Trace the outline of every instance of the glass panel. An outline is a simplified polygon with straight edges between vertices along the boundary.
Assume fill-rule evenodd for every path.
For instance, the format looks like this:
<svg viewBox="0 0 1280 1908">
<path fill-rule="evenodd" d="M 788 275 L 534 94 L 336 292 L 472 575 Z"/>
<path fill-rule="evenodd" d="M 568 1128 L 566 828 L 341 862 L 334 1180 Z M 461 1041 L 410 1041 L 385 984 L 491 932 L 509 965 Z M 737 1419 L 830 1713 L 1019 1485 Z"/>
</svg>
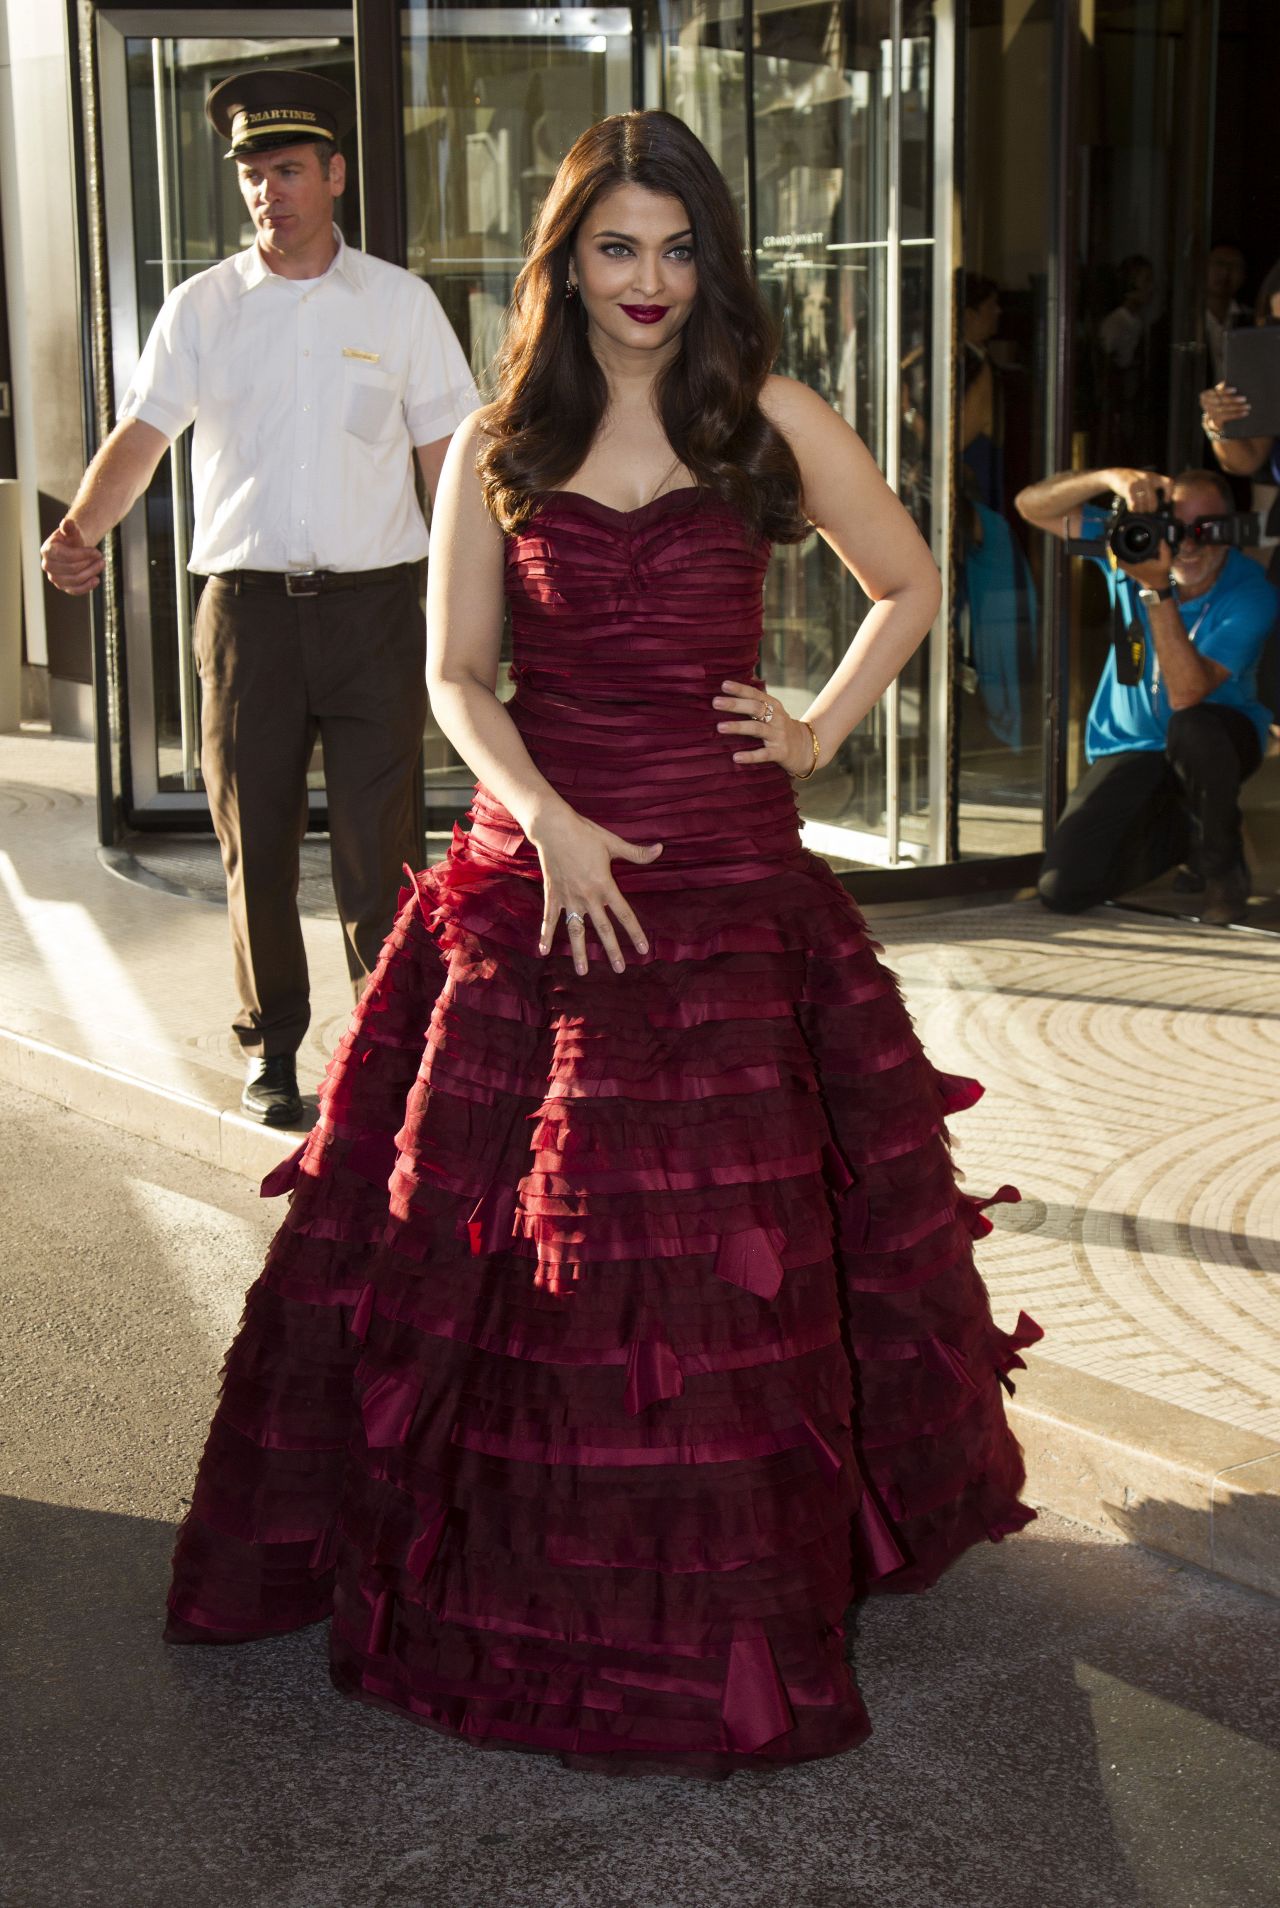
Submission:
<svg viewBox="0 0 1280 1908">
<path fill-rule="evenodd" d="M 1077 247 L 1072 462 L 1083 469 L 1122 463 L 1174 473 L 1208 460 L 1200 432 L 1198 395 L 1208 381 L 1203 329 L 1204 281 L 1197 268 L 1207 246 L 1209 133 L 1216 10 L 1191 0 L 1149 0 L 1139 9 L 1128 0 L 1097 0 L 1081 45 Z M 1111 606 L 1103 580 L 1090 563 L 1076 563 L 1071 576 L 1069 778 L 1073 783 L 1084 767 L 1083 738 L 1087 709 L 1111 640 Z"/>
<path fill-rule="evenodd" d="M 216 80 L 253 62 L 321 70 L 354 91 L 354 57 L 351 39 L 128 38 L 125 58 L 137 336 L 144 341 L 169 289 L 253 242 L 253 227 L 237 187 L 236 171 L 204 117 L 204 98 Z M 155 786 L 161 791 L 197 791 L 198 691 L 189 642 L 197 581 L 186 574 L 192 510 L 187 437 L 163 458 L 137 516 L 125 528 L 125 553 L 129 620 L 150 629 L 150 703 L 153 713 Z M 359 244 L 359 191 L 353 153 L 338 218 L 351 242 Z M 145 698 L 146 686 L 137 681 L 138 647 L 130 642 L 133 694 Z"/>
<path fill-rule="evenodd" d="M 658 98 L 653 102 L 684 120 L 711 152 L 731 188 L 745 231 L 749 224 L 747 104 L 742 0 L 694 0 L 694 4 L 658 8 L 658 29 L 663 37 Z"/>
<path fill-rule="evenodd" d="M 523 240 L 562 157 L 590 123 L 631 105 L 631 15 L 623 9 L 518 10 L 504 7 L 442 8 L 420 0 L 402 15 L 407 255 L 409 268 L 431 281 L 484 389 L 522 256 Z M 467 805 L 474 779 L 429 717 L 425 745 L 429 827 L 442 827 Z"/>
<path fill-rule="evenodd" d="M 757 266 L 761 287 L 782 328 L 779 369 L 818 390 L 857 428 L 929 537 L 931 533 L 930 449 L 926 421 L 932 379 L 933 211 L 932 8 L 874 0 L 869 4 L 767 5 L 756 12 L 755 103 Z M 924 860 L 929 844 L 929 671 L 927 647 L 912 660 L 893 700 L 882 702 L 803 791 L 802 808 L 811 844 L 840 861 L 885 860 L 894 725 L 897 733 L 898 859 Z M 849 646 L 869 605 L 821 538 L 778 551 L 768 580 L 766 673 L 786 704 L 801 710 Z M 897 75 L 893 60 L 895 11 L 902 39 Z"/>
<path fill-rule="evenodd" d="M 964 254 L 971 268 L 961 275 L 960 434 L 956 532 L 958 600 L 955 669 L 955 727 L 958 750 L 958 838 L 962 857 L 1037 852 L 1043 839 L 1043 661 L 1045 646 L 1044 538 L 1025 529 L 1012 504 L 1017 490 L 1048 472 L 1048 309 L 1046 269 L 1051 183 L 1053 0 L 971 0 L 966 51 Z"/>
</svg>

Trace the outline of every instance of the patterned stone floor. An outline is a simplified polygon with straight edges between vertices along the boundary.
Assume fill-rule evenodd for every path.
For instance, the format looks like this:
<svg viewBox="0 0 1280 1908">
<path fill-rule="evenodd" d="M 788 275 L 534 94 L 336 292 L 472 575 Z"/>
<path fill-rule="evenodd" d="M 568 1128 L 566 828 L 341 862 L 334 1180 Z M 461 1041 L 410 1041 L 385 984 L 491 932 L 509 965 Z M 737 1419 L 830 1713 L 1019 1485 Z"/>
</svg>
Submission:
<svg viewBox="0 0 1280 1908">
<path fill-rule="evenodd" d="M 956 1123 L 957 1158 L 976 1192 L 1013 1180 L 1024 1203 L 999 1208 L 981 1260 L 1002 1320 L 1024 1305 L 1046 1328 L 1045 1360 L 1280 1445 L 1280 1014 L 1276 986 L 1280 949 L 1273 938 L 1108 910 L 1064 921 L 1027 902 L 956 912 L 875 911 L 873 920 L 936 1062 L 984 1080 L 988 1097 Z M 29 735 L 0 737 L 0 1028 L 226 1107 L 237 1099 L 240 1062 L 229 1033 L 230 969 L 221 910 L 113 875 L 98 859 L 93 835 L 92 754 L 87 745 Z M 301 1062 L 314 1085 L 350 1008 L 334 922 L 306 919 L 316 1015 Z M 311 851 L 307 893 L 323 896 L 323 851 Z M 162 880 L 170 851 L 150 846 L 146 858 Z"/>
<path fill-rule="evenodd" d="M 1046 1357 L 1151 1397 L 1280 1442 L 1280 1002 L 1277 997 L 1280 951 L 1273 939 L 1105 910 L 1069 920 L 1050 917 L 1034 904 L 1015 904 L 943 917 L 878 923 L 922 1033 L 938 1063 L 983 1079 L 987 1098 L 956 1123 L 957 1156 L 975 1191 L 1010 1179 L 1023 1190 L 1023 1204 L 993 1209 L 997 1230 L 985 1248 L 982 1266 L 996 1293 L 1030 1310 L 1047 1329 Z"/>
</svg>

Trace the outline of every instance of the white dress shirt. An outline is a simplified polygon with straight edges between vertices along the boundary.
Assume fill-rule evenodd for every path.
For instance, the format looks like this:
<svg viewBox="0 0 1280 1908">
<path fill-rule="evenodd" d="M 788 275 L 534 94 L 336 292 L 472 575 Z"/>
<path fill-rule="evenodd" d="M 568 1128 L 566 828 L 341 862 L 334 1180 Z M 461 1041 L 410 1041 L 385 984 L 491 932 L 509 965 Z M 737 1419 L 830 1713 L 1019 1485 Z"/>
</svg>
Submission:
<svg viewBox="0 0 1280 1908">
<path fill-rule="evenodd" d="M 165 300 L 118 413 L 121 419 L 137 417 L 173 440 L 194 420 L 191 457 L 196 522 L 188 568 L 203 575 L 238 570 L 370 570 L 420 560 L 429 541 L 415 489 L 412 450 L 447 437 L 480 401 L 462 350 L 432 289 L 409 272 L 347 247 L 335 228 L 339 252 L 322 278 L 292 281 L 270 271 L 255 245 L 184 282 Z"/>
</svg>

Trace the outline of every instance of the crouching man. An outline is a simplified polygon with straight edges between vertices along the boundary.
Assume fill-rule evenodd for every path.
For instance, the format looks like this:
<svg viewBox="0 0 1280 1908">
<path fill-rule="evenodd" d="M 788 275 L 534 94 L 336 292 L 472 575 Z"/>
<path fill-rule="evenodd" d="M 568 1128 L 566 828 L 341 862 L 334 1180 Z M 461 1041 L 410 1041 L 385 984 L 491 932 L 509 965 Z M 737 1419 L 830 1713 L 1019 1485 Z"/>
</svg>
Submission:
<svg viewBox="0 0 1280 1908">
<path fill-rule="evenodd" d="M 1277 594 L 1260 568 L 1235 548 L 1211 541 L 1212 520 L 1232 514 L 1235 502 L 1219 473 L 1191 469 L 1173 480 L 1151 472 L 1117 468 L 1060 473 L 1021 491 L 1015 505 L 1028 523 L 1058 537 L 1097 539 L 1097 559 L 1126 628 L 1138 624 L 1146 648 L 1139 679 L 1132 685 L 1120 682 L 1114 649 L 1109 656 L 1089 709 L 1086 737 L 1087 768 L 1053 832 L 1038 883 L 1040 898 L 1050 909 L 1075 913 L 1151 881 L 1181 861 L 1178 890 L 1203 893 L 1200 920 L 1221 925 L 1243 919 L 1249 892 L 1239 805 L 1240 786 L 1260 766 L 1271 718 L 1257 697 L 1256 666 L 1277 612 Z M 1175 550 L 1166 540 L 1143 562 L 1118 562 L 1107 551 L 1105 510 L 1093 501 L 1114 492 L 1135 512 L 1156 512 L 1162 491 L 1187 533 Z"/>
</svg>

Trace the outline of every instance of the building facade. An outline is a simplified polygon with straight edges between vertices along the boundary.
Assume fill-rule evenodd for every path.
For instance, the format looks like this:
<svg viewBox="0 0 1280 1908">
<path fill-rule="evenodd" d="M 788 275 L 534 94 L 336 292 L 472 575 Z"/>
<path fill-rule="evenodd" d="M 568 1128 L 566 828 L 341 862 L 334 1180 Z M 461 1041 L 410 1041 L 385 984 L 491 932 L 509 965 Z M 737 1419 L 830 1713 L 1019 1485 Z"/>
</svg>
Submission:
<svg viewBox="0 0 1280 1908">
<path fill-rule="evenodd" d="M 198 579 L 188 575 L 189 474 L 180 444 L 120 532 L 103 589 L 90 605 L 57 597 L 40 579 L 38 549 L 107 428 L 165 292 L 252 238 L 234 177 L 202 115 L 205 91 L 227 73 L 256 60 L 323 70 L 352 88 L 360 105 L 342 217 L 348 238 L 425 276 L 438 292 L 482 384 L 534 211 L 568 145 L 596 117 L 634 106 L 663 106 L 685 118 L 708 145 L 738 197 L 752 262 L 782 339 L 778 368 L 818 389 L 863 435 L 930 542 L 944 579 L 943 607 L 928 641 L 881 705 L 801 793 L 807 842 L 866 891 L 927 892 L 1025 881 L 1079 763 L 1081 718 L 1108 638 L 1105 615 L 1080 567 L 1019 524 L 1011 504 L 1018 487 L 1056 468 L 1128 463 L 1172 470 L 1204 461 L 1196 398 L 1207 379 L 1206 258 L 1215 241 L 1242 247 L 1246 279 L 1271 263 L 1262 133 L 1222 119 L 1223 86 L 1246 97 L 1252 63 L 1277 38 L 1269 7 L 1181 0 L 641 0 L 639 4 L 545 8 L 360 0 L 353 6 L 92 5 L 90 0 L 7 0 L 0 64 L 0 176 L 4 245 L 13 430 L 0 444 L 20 482 L 28 696 L 56 727 L 97 735 L 102 830 L 205 827 L 191 630 Z M 854 635 L 867 605 L 820 538 L 777 552 L 768 577 L 764 672 L 783 701 L 801 710 Z M 423 753 L 427 826 L 446 827 L 468 804 L 467 772 L 430 728 Z M 323 762 L 312 773 L 315 821 L 323 822 Z"/>
</svg>

